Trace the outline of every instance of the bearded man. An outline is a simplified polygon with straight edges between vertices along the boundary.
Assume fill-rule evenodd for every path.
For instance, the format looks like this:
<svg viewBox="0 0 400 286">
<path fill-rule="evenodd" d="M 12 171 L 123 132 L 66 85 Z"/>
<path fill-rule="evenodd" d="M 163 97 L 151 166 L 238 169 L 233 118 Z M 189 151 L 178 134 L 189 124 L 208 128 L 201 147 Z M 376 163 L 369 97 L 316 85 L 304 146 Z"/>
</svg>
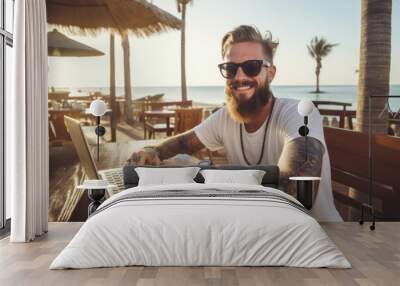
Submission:
<svg viewBox="0 0 400 286">
<path fill-rule="evenodd" d="M 311 213 L 318 221 L 342 221 L 334 205 L 332 193 L 329 158 L 326 150 L 321 117 L 316 108 L 308 118 L 308 124 L 310 132 L 307 139 L 308 160 L 305 160 L 305 141 L 298 131 L 303 122 L 303 118 L 297 112 L 298 101 L 293 99 L 275 98 L 269 86 L 276 74 L 276 68 L 273 63 L 273 56 L 277 43 L 270 37 L 263 38 L 259 31 L 254 27 L 242 25 L 227 33 L 222 40 L 222 57 L 224 61 L 219 67 L 221 74 L 226 80 L 225 92 L 227 104 L 190 131 L 170 138 L 157 146 L 147 147 L 140 151 L 133 154 L 127 162 L 139 164 L 158 164 L 162 161 L 181 153 L 192 154 L 206 147 L 212 151 L 224 148 L 230 164 L 239 165 L 278 165 L 280 169 L 280 182 L 288 193 L 293 193 L 294 183 L 289 181 L 289 177 L 303 175 L 321 177 L 317 193 Z"/>
</svg>

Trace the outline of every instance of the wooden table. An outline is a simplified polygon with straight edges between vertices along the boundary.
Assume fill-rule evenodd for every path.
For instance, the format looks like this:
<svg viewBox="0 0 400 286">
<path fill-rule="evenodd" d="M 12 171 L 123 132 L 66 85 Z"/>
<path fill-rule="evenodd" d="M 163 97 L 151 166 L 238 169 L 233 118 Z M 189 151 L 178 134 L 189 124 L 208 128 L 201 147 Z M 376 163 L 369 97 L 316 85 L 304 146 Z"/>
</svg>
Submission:
<svg viewBox="0 0 400 286">
<path fill-rule="evenodd" d="M 172 134 L 172 130 L 170 127 L 170 119 L 174 117 L 175 117 L 175 111 L 173 110 L 162 110 L 156 111 L 152 110 L 154 111 L 145 111 L 144 114 L 144 125 L 146 124 L 146 120 L 149 118 L 165 119 L 166 125 L 166 130 L 167 136 L 171 136 Z"/>
<path fill-rule="evenodd" d="M 134 141 L 127 143 L 105 143 L 100 145 L 100 158 L 98 162 L 95 158 L 95 164 L 98 170 L 117 168 L 123 167 L 127 160 L 129 159 L 133 152 L 136 152 L 146 146 L 155 146 L 159 144 L 165 140 L 163 139 L 158 139 L 154 140 L 140 140 Z M 174 157 L 163 161 L 161 165 L 170 165 L 181 164 Z M 94 159 L 95 157 L 97 151 L 96 146 L 90 146 L 90 150 Z M 188 165 L 198 164 L 199 160 L 198 158 L 192 156 L 191 159 L 192 160 Z"/>
<path fill-rule="evenodd" d="M 146 146 L 154 146 L 159 144 L 164 140 L 159 139 L 157 140 L 139 140 L 126 143 L 105 143 L 100 145 L 100 155 L 99 162 L 95 159 L 95 163 L 98 170 L 117 168 L 122 167 L 130 157 L 134 151 L 135 153 Z M 96 146 L 89 146 L 93 157 L 96 158 L 97 150 Z"/>
</svg>

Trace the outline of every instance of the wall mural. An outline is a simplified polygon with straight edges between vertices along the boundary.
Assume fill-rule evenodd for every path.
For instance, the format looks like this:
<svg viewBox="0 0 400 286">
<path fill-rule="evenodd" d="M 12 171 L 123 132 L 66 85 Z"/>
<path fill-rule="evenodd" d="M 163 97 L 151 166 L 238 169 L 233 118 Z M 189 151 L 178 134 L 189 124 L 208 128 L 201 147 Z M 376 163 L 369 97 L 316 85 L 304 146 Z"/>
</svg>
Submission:
<svg viewBox="0 0 400 286">
<path fill-rule="evenodd" d="M 368 15 L 362 17 L 358 1 L 341 1 L 341 5 L 316 1 L 299 1 L 299 9 L 289 9 L 289 1 L 221 1 L 160 0 L 156 1 L 130 1 L 119 7 L 118 0 L 103 13 L 93 13 L 93 7 L 71 6 L 60 12 L 48 2 L 49 87 L 48 97 L 50 160 L 50 193 L 49 216 L 51 221 L 84 221 L 87 216 L 89 200 L 85 190 L 77 188 L 85 179 L 105 178 L 118 186 L 114 192 L 124 188 L 121 167 L 129 165 L 277 165 L 280 169 L 280 188 L 295 196 L 299 185 L 289 178 L 293 176 L 309 176 L 321 178 L 312 183 L 316 192 L 313 209 L 314 215 L 322 220 L 359 220 L 361 205 L 374 204 L 377 216 L 400 217 L 400 184 L 394 170 L 399 170 L 400 134 L 400 98 L 387 96 L 400 95 L 400 72 L 392 64 L 400 61 L 399 55 L 390 53 L 390 44 L 393 50 L 398 46 L 398 17 L 393 17 L 392 32 L 388 29 L 381 31 L 381 47 L 374 45 L 373 32 L 360 34 L 360 25 L 367 27 Z M 334 15 L 342 16 L 340 24 Z"/>
</svg>

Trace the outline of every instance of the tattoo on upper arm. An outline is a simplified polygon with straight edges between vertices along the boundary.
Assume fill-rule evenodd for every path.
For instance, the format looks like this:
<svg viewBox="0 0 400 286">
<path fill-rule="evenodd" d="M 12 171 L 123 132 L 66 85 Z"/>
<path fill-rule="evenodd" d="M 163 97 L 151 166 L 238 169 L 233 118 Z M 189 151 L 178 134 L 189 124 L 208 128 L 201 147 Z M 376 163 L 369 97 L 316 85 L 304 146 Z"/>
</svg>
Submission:
<svg viewBox="0 0 400 286">
<path fill-rule="evenodd" d="M 293 193 L 293 189 L 294 185 L 289 182 L 289 176 L 321 176 L 322 161 L 325 150 L 324 146 L 319 140 L 312 137 L 307 137 L 307 152 L 308 160 L 306 160 L 305 143 L 305 137 L 300 137 L 291 141 L 284 146 L 278 165 L 280 168 L 280 184 L 286 188 L 289 193 Z"/>
<path fill-rule="evenodd" d="M 183 153 L 191 155 L 199 151 L 205 147 L 198 138 L 193 130 L 190 130 L 186 132 L 170 138 L 163 142 L 163 143 L 156 147 L 160 159 L 163 160 L 167 159 L 176 155 L 176 154 Z"/>
</svg>

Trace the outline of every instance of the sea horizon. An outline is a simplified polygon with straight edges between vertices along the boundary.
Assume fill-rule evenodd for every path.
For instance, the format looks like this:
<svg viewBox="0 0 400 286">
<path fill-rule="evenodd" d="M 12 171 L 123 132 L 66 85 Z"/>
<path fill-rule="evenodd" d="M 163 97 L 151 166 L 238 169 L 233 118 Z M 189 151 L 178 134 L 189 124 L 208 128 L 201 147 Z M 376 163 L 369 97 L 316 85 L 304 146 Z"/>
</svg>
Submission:
<svg viewBox="0 0 400 286">
<path fill-rule="evenodd" d="M 358 85 L 346 85 L 320 85 L 321 93 L 317 94 L 313 93 L 315 89 L 315 85 L 271 85 L 271 90 L 276 97 L 300 99 L 320 100 L 344 102 L 352 104 L 350 110 L 356 109 L 357 93 Z M 225 102 L 224 85 L 210 85 L 208 86 L 187 86 L 188 99 L 198 103 L 221 105 Z M 163 93 L 165 100 L 174 101 L 181 100 L 181 86 L 132 86 L 132 99 L 137 99 L 145 96 Z M 87 95 L 90 92 L 100 92 L 104 94 L 109 94 L 109 87 L 106 86 L 102 87 L 85 87 L 69 88 L 71 96 Z M 390 95 L 400 95 L 400 84 L 392 84 L 390 87 Z M 399 110 L 400 106 L 400 99 L 392 99 L 389 101 L 391 109 Z M 124 96 L 124 86 L 116 86 L 116 97 Z M 68 88 L 55 88 L 58 90 Z"/>
<path fill-rule="evenodd" d="M 311 87 L 315 88 L 315 84 L 272 84 L 271 87 Z M 53 87 L 56 89 L 66 89 L 70 88 L 74 89 L 83 88 L 83 89 L 94 88 L 94 86 L 75 86 L 70 87 L 64 86 L 66 87 L 58 86 L 49 86 L 49 88 Z M 136 85 L 132 87 L 136 87 L 143 88 L 158 87 L 180 87 L 180 85 Z M 320 84 L 320 87 L 345 86 L 358 86 L 358 84 Z M 219 87 L 224 86 L 223 84 L 219 85 L 214 85 L 211 84 L 207 85 L 187 85 L 187 87 Z M 95 86 L 97 88 L 108 88 L 109 86 L 107 85 L 105 86 Z M 396 83 L 394 84 L 390 84 L 390 86 L 400 86 L 400 83 Z M 119 86 L 118 84 L 117 88 L 123 88 L 124 86 L 123 85 Z"/>
</svg>

